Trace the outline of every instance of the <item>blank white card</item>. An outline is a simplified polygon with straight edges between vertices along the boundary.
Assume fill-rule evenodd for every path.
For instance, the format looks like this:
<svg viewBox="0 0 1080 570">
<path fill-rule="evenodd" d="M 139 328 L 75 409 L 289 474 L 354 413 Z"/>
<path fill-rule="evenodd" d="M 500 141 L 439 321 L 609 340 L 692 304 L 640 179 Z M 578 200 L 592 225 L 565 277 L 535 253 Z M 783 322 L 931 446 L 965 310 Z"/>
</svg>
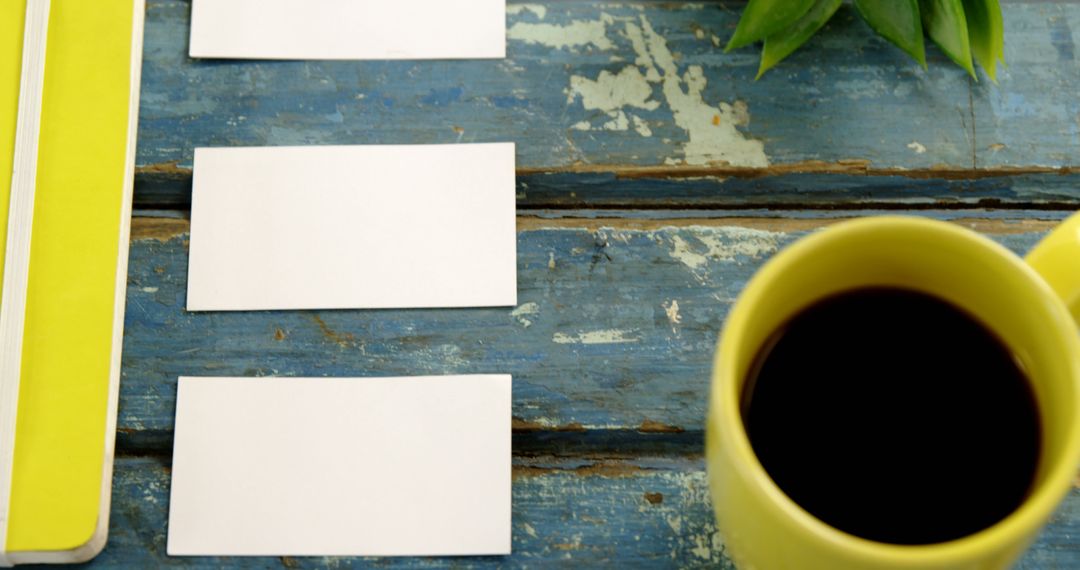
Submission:
<svg viewBox="0 0 1080 570">
<path fill-rule="evenodd" d="M 510 143 L 454 145 L 340 146 L 205 148 L 195 149 L 187 304 L 188 310 L 238 310 L 516 306 L 516 246 L 514 145 Z"/>
<path fill-rule="evenodd" d="M 193 0 L 191 19 L 190 53 L 192 57 L 266 59 L 463 59 L 500 58 L 505 57 L 505 0 Z"/>
<path fill-rule="evenodd" d="M 399 378 L 235 378 L 181 377 L 178 391 L 167 548 L 168 555 L 487 555 L 511 553 L 511 378 L 504 375 Z"/>
</svg>

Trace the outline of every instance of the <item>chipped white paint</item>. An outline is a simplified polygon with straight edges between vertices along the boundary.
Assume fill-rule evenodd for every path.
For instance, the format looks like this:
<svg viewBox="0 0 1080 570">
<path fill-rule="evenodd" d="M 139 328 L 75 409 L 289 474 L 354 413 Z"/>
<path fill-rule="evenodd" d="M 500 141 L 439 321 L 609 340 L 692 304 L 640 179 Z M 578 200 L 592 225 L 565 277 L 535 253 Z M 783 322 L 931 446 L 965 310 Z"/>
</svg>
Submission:
<svg viewBox="0 0 1080 570">
<path fill-rule="evenodd" d="M 652 111 L 660 108 L 660 102 L 653 98 L 654 84 L 659 84 L 663 100 L 672 113 L 675 125 L 687 133 L 687 141 L 682 144 L 682 158 L 668 157 L 664 162 L 671 165 L 687 164 L 692 165 L 723 164 L 735 166 L 762 167 L 769 165 L 762 141 L 748 139 L 738 128 L 748 126 L 750 118 L 746 103 L 739 101 L 712 106 L 705 102 L 702 94 L 708 83 L 701 66 L 691 65 L 681 74 L 664 37 L 656 32 L 646 16 L 640 15 L 638 23 L 627 21 L 622 36 L 630 41 L 635 54 L 634 65 L 627 65 L 616 73 L 604 70 L 594 79 L 576 75 L 571 75 L 567 101 L 569 105 L 579 98 L 585 110 L 602 110 L 608 115 L 597 127 L 588 121 L 580 121 L 570 128 L 577 130 L 602 130 L 625 131 L 622 110 L 630 107 Z M 644 120 L 639 121 L 630 116 L 635 132 L 642 136 L 652 136 L 652 130 Z M 616 20 L 605 14 L 596 24 L 603 24 L 604 30 Z M 706 39 L 705 31 L 698 29 L 694 34 L 701 39 Z M 720 39 L 713 35 L 713 42 L 718 43 Z"/>
<path fill-rule="evenodd" d="M 913 141 L 907 145 L 906 144 L 907 148 L 913 150 L 917 154 L 923 154 L 927 151 L 926 147 L 917 141 Z"/>
<path fill-rule="evenodd" d="M 534 14 L 537 18 L 541 20 L 545 19 L 547 12 L 547 7 L 543 5 L 533 4 L 508 4 L 506 7 L 507 14 L 515 15 L 519 15 L 526 11 Z"/>
<path fill-rule="evenodd" d="M 683 146 L 684 159 L 687 164 L 699 165 L 713 163 L 721 163 L 736 166 L 764 167 L 769 164 L 761 141 L 747 139 L 736 127 L 748 125 L 749 115 L 745 103 L 737 101 L 734 105 L 721 102 L 718 107 L 713 107 L 704 102 L 702 94 L 707 84 L 701 66 L 691 65 L 681 77 L 672 54 L 668 48 L 666 40 L 655 31 L 646 17 L 641 15 L 641 26 L 648 50 L 648 54 L 663 75 L 662 89 L 666 100 L 673 113 L 676 125 L 687 132 L 689 139 Z"/>
<path fill-rule="evenodd" d="M 706 265 L 708 261 L 707 257 L 700 253 L 693 251 L 688 243 L 681 236 L 675 235 L 672 238 L 673 248 L 669 253 L 670 256 L 692 269 L 697 269 Z"/>
<path fill-rule="evenodd" d="M 569 102 L 580 97 L 583 107 L 587 110 L 601 110 L 607 112 L 617 111 L 626 106 L 649 110 L 654 110 L 661 106 L 659 102 L 650 99 L 652 95 L 652 88 L 639 69 L 633 65 L 628 65 L 616 74 L 602 70 L 595 80 L 575 75 L 570 78 Z"/>
<path fill-rule="evenodd" d="M 635 115 L 630 115 L 633 122 L 634 128 L 641 136 L 645 137 L 649 137 L 653 134 L 647 122 L 639 117 Z"/>
<path fill-rule="evenodd" d="M 526 328 L 527 328 L 533 324 L 532 320 L 528 317 L 537 315 L 539 312 L 539 305 L 534 302 L 528 302 L 518 307 L 510 313 L 511 316 Z"/>
<path fill-rule="evenodd" d="M 548 268 L 549 270 L 553 270 L 556 268 L 556 264 L 554 252 L 549 252 Z"/>
<path fill-rule="evenodd" d="M 644 136 L 651 136 L 651 131 L 646 122 L 636 115 L 627 116 L 623 109 L 629 107 L 655 111 L 661 103 L 651 99 L 653 89 L 636 65 L 629 65 L 615 74 L 605 70 L 601 72 L 595 80 L 579 76 L 571 76 L 568 94 L 568 103 L 580 99 L 585 110 L 599 110 L 605 112 L 608 120 L 594 127 L 589 121 L 581 121 L 573 125 L 572 129 L 586 131 L 591 130 L 628 131 L 632 120 L 635 131 Z"/>
<path fill-rule="evenodd" d="M 617 344 L 638 342 L 640 338 L 633 335 L 637 332 L 633 330 L 606 329 L 604 330 L 588 331 L 575 334 L 555 333 L 552 338 L 552 341 L 557 344 L 581 344 L 585 345 L 606 344 Z"/>
<path fill-rule="evenodd" d="M 690 552 L 700 559 L 708 561 L 712 559 L 714 550 L 713 550 L 711 537 L 699 534 L 693 537 L 694 545 Z"/>
<path fill-rule="evenodd" d="M 156 482 L 150 482 L 147 486 L 143 488 L 143 500 L 154 505 L 158 503 L 157 495 L 161 493 L 160 485 Z"/>
<path fill-rule="evenodd" d="M 635 64 L 646 69 L 645 76 L 649 82 L 656 83 L 661 81 L 661 77 L 653 62 L 652 58 L 649 56 L 647 44 L 641 28 L 633 23 L 627 23 L 623 34 L 630 40 L 632 47 L 636 55 Z"/>
<path fill-rule="evenodd" d="M 597 243 L 603 243 L 606 247 L 614 241 L 620 242 L 627 245 L 635 236 L 642 235 L 641 230 L 622 230 L 606 226 L 597 229 L 593 235 Z"/>
<path fill-rule="evenodd" d="M 158 292 L 159 288 L 157 287 L 142 287 L 141 290 L 146 293 L 154 293 Z"/>
<path fill-rule="evenodd" d="M 681 323 L 682 318 L 679 312 L 679 305 L 677 300 L 673 299 L 668 302 L 663 304 L 662 305 L 669 321 L 673 326 Z"/>
<path fill-rule="evenodd" d="M 703 29 L 697 27 L 694 31 L 695 38 L 701 40 L 705 39 L 706 35 Z"/>
<path fill-rule="evenodd" d="M 694 231 L 694 237 L 698 244 L 692 244 L 678 235 L 671 235 L 672 248 L 669 252 L 669 256 L 691 269 L 699 280 L 703 280 L 707 275 L 707 265 L 710 260 L 729 263 L 737 262 L 740 257 L 757 259 L 777 251 L 780 241 L 785 233 L 737 227 L 725 227 L 715 228 L 694 226 L 686 229 Z"/>
<path fill-rule="evenodd" d="M 682 516 L 676 515 L 665 517 L 666 521 L 676 535 L 681 534 L 682 530 Z"/>
<path fill-rule="evenodd" d="M 720 47 L 721 45 L 721 39 L 716 35 L 712 35 L 710 39 L 714 47 Z"/>
<path fill-rule="evenodd" d="M 549 417 L 543 416 L 533 418 L 529 418 L 527 421 L 540 427 L 549 428 L 556 427 L 560 425 L 560 423 L 554 419 Z"/>
<path fill-rule="evenodd" d="M 527 523 L 523 523 L 523 529 L 527 535 L 533 538 L 537 538 L 538 535 L 534 527 Z"/>
<path fill-rule="evenodd" d="M 737 256 L 744 256 L 756 259 L 776 251 L 778 246 L 778 238 L 784 234 L 747 228 L 719 228 L 723 233 L 705 234 L 697 236 L 700 241 L 707 246 L 707 256 L 711 258 L 726 262 L 734 262 Z"/>
<path fill-rule="evenodd" d="M 563 25 L 540 23 L 517 22 L 507 30 L 507 39 L 542 45 L 557 49 L 574 48 L 591 45 L 600 50 L 612 50 L 615 46 L 607 36 L 607 26 L 614 23 L 615 19 L 606 13 L 602 13 L 599 19 L 590 21 L 584 20 L 575 20 Z"/>
<path fill-rule="evenodd" d="M 651 129 L 646 121 L 636 115 L 632 114 L 628 115 L 621 110 L 607 113 L 608 120 L 600 124 L 595 126 L 588 121 L 580 121 L 571 126 L 571 129 L 582 131 L 628 131 L 632 123 L 634 130 L 640 135 L 644 137 L 648 137 L 652 135 Z"/>
<path fill-rule="evenodd" d="M 613 113 L 609 114 L 610 120 L 601 125 L 600 129 L 614 131 L 626 131 L 629 127 L 629 121 L 626 115 L 623 111 L 620 110 Z"/>
</svg>

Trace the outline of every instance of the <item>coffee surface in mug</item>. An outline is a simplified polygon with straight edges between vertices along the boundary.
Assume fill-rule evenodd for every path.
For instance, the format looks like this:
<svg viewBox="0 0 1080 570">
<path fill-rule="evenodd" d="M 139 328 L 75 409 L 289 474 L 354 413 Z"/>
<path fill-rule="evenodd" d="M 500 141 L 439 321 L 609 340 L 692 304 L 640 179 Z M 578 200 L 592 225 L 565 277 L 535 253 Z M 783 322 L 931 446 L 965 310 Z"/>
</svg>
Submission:
<svg viewBox="0 0 1080 570">
<path fill-rule="evenodd" d="M 873 541 L 900 544 L 930 544 L 960 538 L 991 526 L 1018 508 L 1032 489 L 1041 447 L 1040 419 L 1030 384 L 1010 350 L 984 325 L 949 303 L 927 294 L 896 288 L 864 288 L 825 298 L 799 313 L 774 334 L 758 354 L 743 390 L 742 415 L 753 450 L 773 481 L 801 507 L 833 528 Z"/>
</svg>

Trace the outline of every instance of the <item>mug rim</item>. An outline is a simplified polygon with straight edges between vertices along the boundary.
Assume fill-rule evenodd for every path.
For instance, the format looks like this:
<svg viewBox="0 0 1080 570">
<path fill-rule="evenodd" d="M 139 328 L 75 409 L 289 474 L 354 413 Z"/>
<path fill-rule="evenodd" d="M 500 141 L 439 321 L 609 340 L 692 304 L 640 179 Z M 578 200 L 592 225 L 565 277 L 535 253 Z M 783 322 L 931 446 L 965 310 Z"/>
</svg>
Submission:
<svg viewBox="0 0 1080 570">
<path fill-rule="evenodd" d="M 854 234 L 868 232 L 920 231 L 937 233 L 944 238 L 961 241 L 993 257 L 995 262 L 1026 275 L 1027 285 L 1045 301 L 1051 316 L 1046 327 L 1068 347 L 1069 370 L 1074 386 L 1080 383 L 1080 338 L 1077 327 L 1064 303 L 1026 262 L 1003 246 L 975 232 L 947 222 L 925 218 L 902 216 L 873 216 L 843 221 L 800 239 L 775 255 L 753 276 L 737 299 L 724 325 L 714 361 L 708 422 L 720 438 L 749 486 L 796 526 L 823 541 L 871 562 L 938 563 L 960 562 L 1028 536 L 1042 525 L 1068 491 L 1080 461 L 1080 419 L 1074 419 L 1065 438 L 1065 456 L 1048 467 L 1042 480 L 1016 510 L 987 528 L 946 542 L 910 545 L 874 541 L 835 528 L 808 512 L 779 488 L 754 453 L 741 416 L 735 356 L 740 340 L 735 333 L 745 328 L 750 318 L 749 311 L 763 300 L 766 285 L 786 273 L 792 262 L 838 240 L 847 240 Z"/>
</svg>

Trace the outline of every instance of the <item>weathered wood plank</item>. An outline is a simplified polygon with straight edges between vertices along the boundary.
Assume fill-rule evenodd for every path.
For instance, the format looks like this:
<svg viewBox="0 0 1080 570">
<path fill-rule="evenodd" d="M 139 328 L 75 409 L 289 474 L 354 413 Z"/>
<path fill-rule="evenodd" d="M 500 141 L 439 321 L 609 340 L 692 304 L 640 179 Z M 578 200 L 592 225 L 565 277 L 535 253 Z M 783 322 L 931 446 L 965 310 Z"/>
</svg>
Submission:
<svg viewBox="0 0 1080 570">
<path fill-rule="evenodd" d="M 521 218 L 518 239 L 519 307 L 502 309 L 185 313 L 186 220 L 138 218 L 133 226 L 120 406 L 120 444 L 123 449 L 165 451 L 170 448 L 176 378 L 181 375 L 371 376 L 487 372 L 512 373 L 515 381 L 513 413 L 518 419 L 518 450 L 551 448 L 595 439 L 595 444 L 614 448 L 645 433 L 668 446 L 673 438 L 690 447 L 700 444 L 712 353 L 725 315 L 747 280 L 773 252 L 833 219 L 722 219 L 552 220 Z M 1019 253 L 1029 249 L 1054 221 L 970 219 L 956 222 L 974 226 Z"/>
<path fill-rule="evenodd" d="M 840 207 L 854 208 L 970 207 L 1030 207 L 1075 209 L 1080 199 L 1080 175 L 1044 172 L 976 177 L 954 170 L 931 174 L 920 172 L 885 172 L 849 164 L 845 172 L 800 172 L 751 177 L 716 174 L 624 169 L 605 172 L 566 172 L 518 175 L 518 205 L 523 208 L 569 207 L 574 208 L 769 208 L 794 209 Z"/>
<path fill-rule="evenodd" d="M 861 165 L 848 165 L 841 168 L 828 167 L 826 172 L 789 172 L 760 176 L 733 175 L 717 169 L 685 172 L 682 168 L 596 170 L 584 169 L 550 172 L 520 172 L 516 178 L 518 208 L 636 208 L 659 209 L 713 208 L 779 208 L 788 210 L 841 207 L 854 208 L 971 207 L 1027 207 L 1073 209 L 1080 205 L 1080 173 L 1058 172 L 997 173 L 990 176 L 972 178 L 969 173 L 957 171 L 914 172 L 876 171 Z M 190 171 L 180 174 L 173 169 L 171 174 L 143 173 L 136 175 L 136 204 L 142 208 L 187 208 L 190 204 Z"/>
<path fill-rule="evenodd" d="M 880 166 L 927 167 L 939 163 L 971 167 L 970 114 L 967 78 L 935 51 L 930 56 L 932 68 L 926 73 L 874 35 L 849 8 L 840 12 L 826 32 L 787 64 L 756 83 L 757 53 L 752 48 L 725 55 L 717 46 L 734 28 L 742 2 L 705 4 L 634 2 L 601 4 L 582 1 L 511 5 L 508 16 L 508 57 L 498 61 L 354 62 L 193 61 L 187 57 L 188 1 L 152 0 L 148 5 L 138 165 L 190 164 L 193 146 L 255 144 L 418 143 L 509 140 L 520 142 L 519 163 L 531 167 L 558 167 L 573 164 L 645 164 L 726 162 L 744 166 L 812 160 L 868 159 Z M 916 139 L 929 150 L 922 154 L 906 147 Z"/>
<path fill-rule="evenodd" d="M 985 79 L 973 87 L 974 145 L 978 167 L 991 169 L 1005 166 L 1074 165 L 1080 163 L 1080 100 L 1075 96 L 1080 88 L 1080 62 L 1076 59 L 1073 29 L 1080 27 L 1080 10 L 1076 4 L 1057 2 L 1016 2 L 1005 5 L 1005 57 L 1009 67 L 999 70 L 999 86 Z"/>
<path fill-rule="evenodd" d="M 522 207 L 619 203 L 649 207 L 666 200 L 682 205 L 802 204 L 925 201 L 1076 203 L 1080 177 L 1069 168 L 1077 163 L 1078 129 L 1070 29 L 1080 21 L 1080 3 L 1012 3 L 1005 6 L 1010 66 L 998 87 L 985 82 L 971 87 L 961 71 L 931 48 L 931 69 L 924 72 L 868 30 L 851 9 L 845 7 L 818 38 L 760 81 L 753 81 L 757 55 L 752 48 L 725 55 L 713 44 L 730 34 L 742 3 L 730 1 L 706 4 L 633 2 L 605 5 L 582 1 L 510 5 L 508 58 L 501 61 L 379 62 L 293 62 L 192 60 L 186 56 L 189 2 L 178 0 L 150 0 L 148 10 L 138 155 L 137 203 L 147 206 L 185 206 L 189 199 L 191 158 L 194 146 L 386 143 L 445 143 L 504 140 L 517 141 Z M 667 166 L 644 176 L 629 167 Z M 1015 166 L 1020 170 L 972 170 Z M 727 178 L 702 182 L 701 175 Z"/>
<path fill-rule="evenodd" d="M 104 552 L 88 566 L 136 568 L 172 567 L 213 568 L 225 566 L 241 568 L 350 568 L 539 567 L 561 566 L 630 568 L 647 567 L 733 567 L 723 554 L 723 539 L 716 531 L 709 502 L 706 476 L 700 458 L 640 458 L 628 461 L 566 460 L 538 459 L 515 462 L 513 496 L 513 555 L 506 557 L 464 558 L 218 558 L 172 558 L 165 556 L 169 480 L 168 459 L 124 457 L 116 461 L 109 543 Z M 1080 564 L 1080 554 L 1072 537 L 1080 532 L 1080 492 L 1073 491 L 1017 568 L 1073 568 Z"/>
</svg>

